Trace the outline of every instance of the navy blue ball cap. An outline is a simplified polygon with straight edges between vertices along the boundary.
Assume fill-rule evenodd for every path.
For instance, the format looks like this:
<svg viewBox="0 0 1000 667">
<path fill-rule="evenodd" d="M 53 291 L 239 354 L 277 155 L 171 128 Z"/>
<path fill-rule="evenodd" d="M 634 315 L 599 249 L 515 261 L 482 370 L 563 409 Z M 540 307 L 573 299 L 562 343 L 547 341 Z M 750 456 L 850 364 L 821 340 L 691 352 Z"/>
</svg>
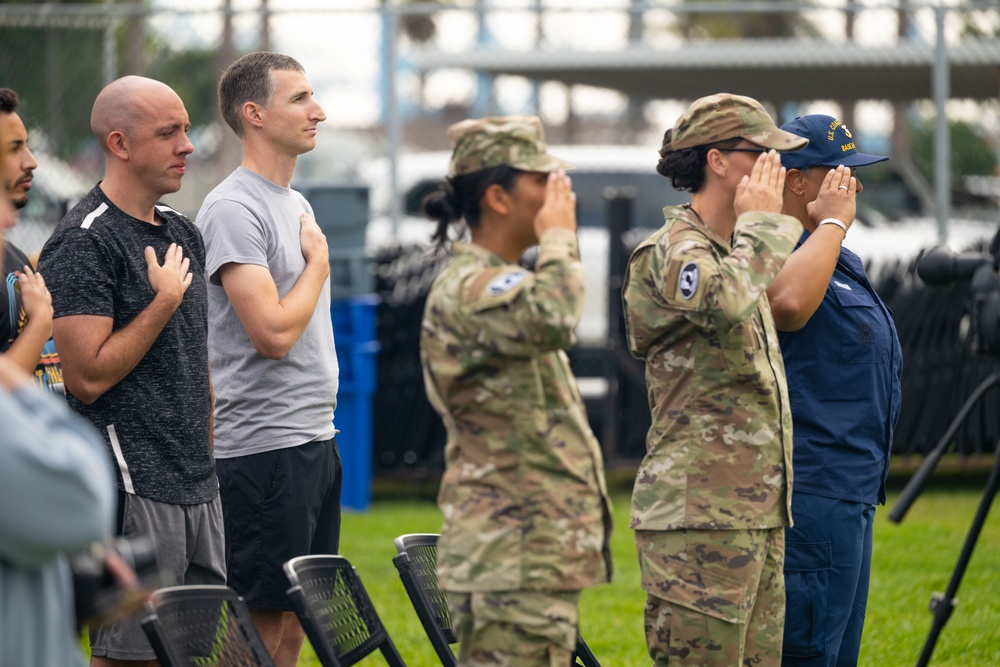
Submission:
<svg viewBox="0 0 1000 667">
<path fill-rule="evenodd" d="M 815 114 L 798 117 L 782 125 L 780 129 L 808 139 L 809 144 L 797 152 L 781 152 L 781 163 L 788 169 L 797 169 L 801 170 L 817 166 L 834 166 L 860 167 L 888 160 L 888 156 L 871 155 L 858 152 L 852 135 L 842 121 L 827 115 Z"/>
</svg>

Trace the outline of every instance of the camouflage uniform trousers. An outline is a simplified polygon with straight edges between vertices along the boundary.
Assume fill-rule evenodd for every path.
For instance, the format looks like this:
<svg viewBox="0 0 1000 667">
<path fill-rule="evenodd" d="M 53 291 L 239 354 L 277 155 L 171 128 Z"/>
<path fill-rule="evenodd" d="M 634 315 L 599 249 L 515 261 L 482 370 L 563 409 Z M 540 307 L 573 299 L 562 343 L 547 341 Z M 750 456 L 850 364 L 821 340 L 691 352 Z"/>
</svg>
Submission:
<svg viewBox="0 0 1000 667">
<path fill-rule="evenodd" d="M 502 592 L 446 593 L 454 633 L 459 644 L 458 667 L 569 667 L 575 651 L 578 623 L 579 591 L 510 591 Z"/>
<path fill-rule="evenodd" d="M 635 536 L 643 587 L 646 592 L 645 627 L 648 650 L 655 667 L 776 667 L 780 665 L 784 625 L 785 595 L 783 571 L 784 561 L 784 528 L 758 530 L 718 530 L 636 531 Z"/>
</svg>

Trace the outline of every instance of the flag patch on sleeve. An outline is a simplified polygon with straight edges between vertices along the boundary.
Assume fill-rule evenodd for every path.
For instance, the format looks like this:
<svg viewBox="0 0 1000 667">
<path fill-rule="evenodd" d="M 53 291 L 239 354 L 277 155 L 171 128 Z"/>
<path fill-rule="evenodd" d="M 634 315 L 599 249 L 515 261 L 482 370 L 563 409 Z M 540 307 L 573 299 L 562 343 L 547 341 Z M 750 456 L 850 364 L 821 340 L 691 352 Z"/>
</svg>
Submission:
<svg viewBox="0 0 1000 667">
<path fill-rule="evenodd" d="M 686 300 L 690 300 L 695 294 L 697 290 L 699 281 L 699 266 L 692 262 L 685 265 L 682 269 L 679 278 L 679 290 L 682 297 Z"/>
<path fill-rule="evenodd" d="M 500 276 L 491 281 L 486 289 L 489 296 L 499 296 L 508 292 L 521 283 L 527 276 L 527 271 L 518 271 L 520 272 L 507 273 Z"/>
</svg>

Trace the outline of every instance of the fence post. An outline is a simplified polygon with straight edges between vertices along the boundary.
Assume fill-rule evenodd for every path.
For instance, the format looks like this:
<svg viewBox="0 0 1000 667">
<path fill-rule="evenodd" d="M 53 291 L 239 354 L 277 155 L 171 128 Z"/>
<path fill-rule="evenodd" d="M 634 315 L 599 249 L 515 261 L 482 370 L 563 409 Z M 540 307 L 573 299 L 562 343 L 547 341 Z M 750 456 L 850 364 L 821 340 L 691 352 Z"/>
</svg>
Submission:
<svg viewBox="0 0 1000 667">
<path fill-rule="evenodd" d="M 606 188 L 604 194 L 607 203 L 608 253 L 608 321 L 607 354 L 605 363 L 607 383 L 606 413 L 603 422 L 604 426 L 603 445 L 608 459 L 620 459 L 623 424 L 621 417 L 621 384 L 623 373 L 623 364 L 620 357 L 629 355 L 623 344 L 625 338 L 621 292 L 627 260 L 623 243 L 623 237 L 631 225 L 632 211 L 637 192 L 633 186 L 617 188 Z"/>
<path fill-rule="evenodd" d="M 950 130 L 946 110 L 946 106 L 950 91 L 950 76 L 945 33 L 945 17 L 946 7 L 938 5 L 935 9 L 936 21 L 936 43 L 933 73 L 933 91 L 936 109 L 935 128 L 934 159 L 935 212 L 937 220 L 939 241 L 943 244 L 947 243 L 951 193 L 950 175 Z"/>
<path fill-rule="evenodd" d="M 400 9 L 395 0 L 387 0 L 383 6 L 383 45 L 385 62 L 384 79 L 383 83 L 385 91 L 386 107 L 386 118 L 390 172 L 390 190 L 391 194 L 389 212 L 391 217 L 393 238 L 398 238 L 400 218 L 402 214 L 399 194 L 399 151 L 402 138 L 402 127 L 398 101 L 397 80 L 398 57 L 399 13 Z"/>
</svg>

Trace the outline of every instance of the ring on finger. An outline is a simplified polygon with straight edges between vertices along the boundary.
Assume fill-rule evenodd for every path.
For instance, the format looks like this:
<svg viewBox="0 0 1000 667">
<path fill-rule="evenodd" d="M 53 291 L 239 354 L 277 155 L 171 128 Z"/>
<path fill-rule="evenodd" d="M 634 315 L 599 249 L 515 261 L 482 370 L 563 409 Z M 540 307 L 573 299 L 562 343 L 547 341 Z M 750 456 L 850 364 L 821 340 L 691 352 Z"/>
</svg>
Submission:
<svg viewBox="0 0 1000 667">
<path fill-rule="evenodd" d="M 838 189 L 843 189 L 847 190 L 850 188 L 846 185 L 840 185 L 839 187 L 838 185 Z"/>
</svg>

